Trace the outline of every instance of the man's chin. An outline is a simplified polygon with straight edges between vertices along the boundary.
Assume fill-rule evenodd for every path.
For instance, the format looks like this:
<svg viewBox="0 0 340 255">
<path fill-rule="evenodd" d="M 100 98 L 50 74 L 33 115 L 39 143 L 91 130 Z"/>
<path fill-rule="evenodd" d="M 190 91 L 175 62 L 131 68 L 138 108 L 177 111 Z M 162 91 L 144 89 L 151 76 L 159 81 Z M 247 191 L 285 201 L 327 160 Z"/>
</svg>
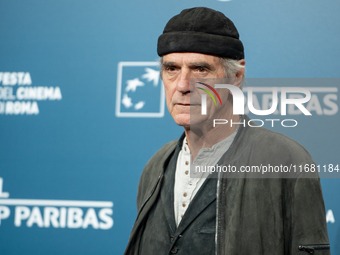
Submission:
<svg viewBox="0 0 340 255">
<path fill-rule="evenodd" d="M 175 120 L 176 124 L 183 127 L 189 127 L 190 125 L 190 120 L 186 121 L 188 120 Z"/>
<path fill-rule="evenodd" d="M 196 127 L 200 125 L 201 125 L 206 122 L 206 118 L 202 118 L 202 116 L 178 116 L 174 119 L 176 123 L 176 124 L 185 128 L 190 128 L 190 126 L 194 127 L 194 126 Z"/>
<path fill-rule="evenodd" d="M 184 113 L 186 114 L 177 114 L 172 116 L 176 124 L 180 126 L 186 127 L 190 126 L 190 114 L 188 113 Z"/>
</svg>

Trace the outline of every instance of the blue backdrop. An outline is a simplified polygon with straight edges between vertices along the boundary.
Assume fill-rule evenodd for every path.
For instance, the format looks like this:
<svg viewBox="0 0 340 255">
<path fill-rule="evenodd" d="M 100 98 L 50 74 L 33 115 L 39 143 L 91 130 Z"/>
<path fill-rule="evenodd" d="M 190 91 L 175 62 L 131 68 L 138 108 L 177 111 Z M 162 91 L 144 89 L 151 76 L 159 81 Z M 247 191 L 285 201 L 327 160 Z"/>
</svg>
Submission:
<svg viewBox="0 0 340 255">
<path fill-rule="evenodd" d="M 161 80 L 157 78 L 159 69 L 155 64 L 157 39 L 169 19 L 183 9 L 196 6 L 206 6 L 223 12 L 236 24 L 245 47 L 246 76 L 252 78 L 322 78 L 311 83 L 310 87 L 323 87 L 325 82 L 332 91 L 325 93 L 315 92 L 319 105 L 311 106 L 313 116 L 309 118 L 288 113 L 287 118 L 296 117 L 300 123 L 297 127 L 288 129 L 277 127 L 272 128 L 286 134 L 304 145 L 312 155 L 317 164 L 339 164 L 339 131 L 338 96 L 339 80 L 326 78 L 339 78 L 340 2 L 331 0 L 305 0 L 293 1 L 243 0 L 221 1 L 214 0 L 166 1 L 88 1 L 43 1 L 39 0 L 21 1 L 10 1 L 0 0 L 0 254 L 123 254 L 136 214 L 136 193 L 139 177 L 146 162 L 163 144 L 179 137 L 183 130 L 175 125 L 165 106 Z M 327 212 L 327 225 L 333 254 L 340 254 L 340 206 L 339 201 L 340 179 L 326 178 L 321 180 Z M 303 86 L 309 86 L 306 79 Z"/>
</svg>

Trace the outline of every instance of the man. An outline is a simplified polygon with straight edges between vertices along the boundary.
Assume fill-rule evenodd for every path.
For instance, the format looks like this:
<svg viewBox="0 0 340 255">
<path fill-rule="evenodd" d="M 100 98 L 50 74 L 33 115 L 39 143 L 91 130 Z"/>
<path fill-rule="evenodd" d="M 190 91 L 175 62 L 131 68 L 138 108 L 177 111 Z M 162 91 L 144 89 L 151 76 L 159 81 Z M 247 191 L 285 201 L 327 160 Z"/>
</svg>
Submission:
<svg viewBox="0 0 340 255">
<path fill-rule="evenodd" d="M 138 215 L 130 236 L 125 254 L 187 254 L 243 254 L 329 254 L 329 248 L 325 217 L 325 211 L 319 179 L 315 174 L 306 179 L 302 173 L 291 178 L 249 178 L 246 174 L 239 176 L 230 176 L 219 173 L 215 178 L 190 178 L 190 165 L 231 165 L 238 169 L 245 165 L 296 165 L 313 164 L 313 160 L 305 149 L 296 142 L 282 135 L 259 127 L 255 128 L 244 124 L 249 122 L 248 116 L 233 115 L 233 101 L 230 91 L 222 88 L 217 93 L 221 99 L 220 105 L 213 105 L 212 100 L 208 101 L 209 111 L 201 115 L 201 100 L 204 88 L 199 89 L 197 84 L 213 90 L 213 81 L 219 81 L 227 78 L 233 86 L 241 87 L 244 74 L 244 57 L 243 46 L 237 30 L 232 22 L 221 13 L 210 9 L 201 7 L 184 10 L 169 21 L 158 41 L 158 53 L 161 57 L 161 73 L 165 89 L 168 110 L 177 124 L 184 127 L 185 132 L 180 139 L 164 145 L 150 160 L 145 167 L 139 182 L 137 199 Z M 227 119 L 236 125 L 212 127 L 212 119 Z"/>
</svg>

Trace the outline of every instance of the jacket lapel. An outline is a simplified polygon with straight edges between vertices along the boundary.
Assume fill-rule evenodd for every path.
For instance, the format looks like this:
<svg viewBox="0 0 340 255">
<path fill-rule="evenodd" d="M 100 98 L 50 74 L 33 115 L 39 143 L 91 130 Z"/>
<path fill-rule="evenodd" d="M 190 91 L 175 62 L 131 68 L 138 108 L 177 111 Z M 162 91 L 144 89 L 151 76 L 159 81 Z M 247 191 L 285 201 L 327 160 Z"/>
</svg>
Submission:
<svg viewBox="0 0 340 255">
<path fill-rule="evenodd" d="M 171 234 L 174 234 L 176 230 L 176 226 L 174 212 L 174 189 L 175 175 L 178 155 L 181 147 L 178 144 L 175 151 L 166 169 L 164 176 L 164 185 L 161 191 L 161 200 L 163 204 L 164 212 L 169 228 Z"/>
<path fill-rule="evenodd" d="M 141 201 L 144 202 L 138 214 L 130 235 L 127 247 L 124 254 L 138 254 L 138 250 L 140 238 L 142 231 L 141 232 L 142 227 L 142 223 L 145 222 L 145 218 L 155 202 L 159 196 L 164 176 L 162 173 L 166 168 L 173 152 L 175 148 L 175 144 L 171 144 L 167 150 L 164 153 L 159 161 L 161 166 L 164 166 L 160 170 L 156 169 L 151 169 L 151 173 L 152 172 L 156 174 L 152 176 L 155 181 L 155 186 L 150 186 L 148 190 L 146 195 L 150 194 L 150 197 L 145 201 Z M 157 181 L 157 174 L 161 173 Z"/>
<path fill-rule="evenodd" d="M 216 200 L 216 191 L 217 179 L 215 178 L 207 178 L 199 190 L 196 194 L 194 198 L 191 202 L 182 219 L 178 227 L 177 232 L 179 234 L 183 232 L 191 223 L 194 220 L 206 209 L 210 204 Z"/>
</svg>

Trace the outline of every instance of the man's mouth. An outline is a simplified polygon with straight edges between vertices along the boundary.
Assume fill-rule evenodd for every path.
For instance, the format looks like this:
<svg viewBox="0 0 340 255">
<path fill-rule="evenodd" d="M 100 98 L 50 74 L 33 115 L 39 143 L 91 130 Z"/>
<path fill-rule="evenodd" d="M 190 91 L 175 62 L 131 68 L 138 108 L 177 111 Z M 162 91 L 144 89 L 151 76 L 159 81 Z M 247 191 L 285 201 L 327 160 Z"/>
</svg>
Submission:
<svg viewBox="0 0 340 255">
<path fill-rule="evenodd" d="M 198 106 L 202 104 L 198 103 L 200 104 L 190 103 L 177 103 L 174 105 L 187 106 Z"/>
</svg>

